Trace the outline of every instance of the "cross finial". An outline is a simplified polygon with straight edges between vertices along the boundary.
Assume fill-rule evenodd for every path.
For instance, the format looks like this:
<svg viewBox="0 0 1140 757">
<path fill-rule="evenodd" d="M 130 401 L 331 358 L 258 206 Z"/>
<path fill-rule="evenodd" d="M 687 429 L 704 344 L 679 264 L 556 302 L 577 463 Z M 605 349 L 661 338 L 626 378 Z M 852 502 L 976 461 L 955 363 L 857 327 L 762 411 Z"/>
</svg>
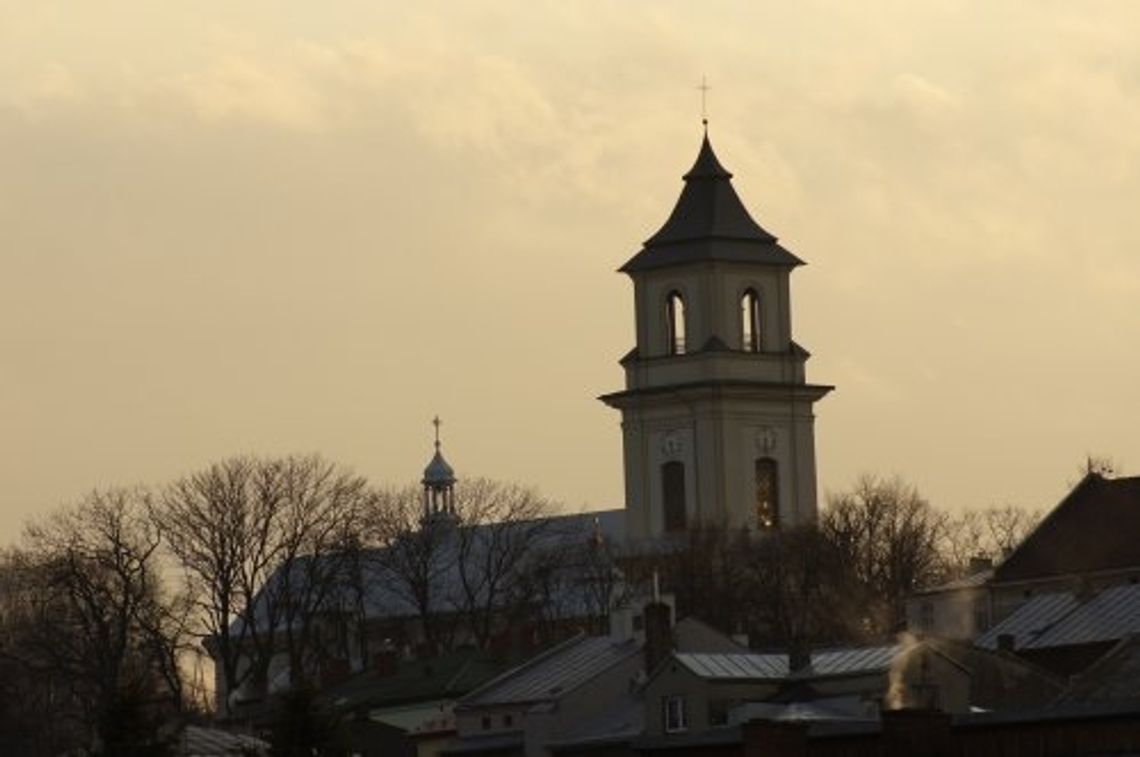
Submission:
<svg viewBox="0 0 1140 757">
<path fill-rule="evenodd" d="M 707 84 L 707 78 L 703 75 L 701 83 L 697 88 L 701 91 L 701 107 L 702 123 L 706 128 L 708 123 L 707 104 L 707 94 L 711 87 L 711 86 Z"/>
<path fill-rule="evenodd" d="M 437 450 L 440 448 L 440 427 L 442 424 L 442 422 L 438 415 L 433 418 L 432 423 L 435 428 L 435 439 L 434 443 Z"/>
</svg>

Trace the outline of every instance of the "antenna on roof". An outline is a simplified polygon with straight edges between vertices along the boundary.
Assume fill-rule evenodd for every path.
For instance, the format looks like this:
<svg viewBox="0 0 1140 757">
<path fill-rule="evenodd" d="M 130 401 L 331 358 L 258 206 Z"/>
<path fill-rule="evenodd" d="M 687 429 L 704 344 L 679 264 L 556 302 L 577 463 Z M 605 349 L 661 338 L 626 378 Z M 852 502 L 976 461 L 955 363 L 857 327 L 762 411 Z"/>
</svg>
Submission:
<svg viewBox="0 0 1140 757">
<path fill-rule="evenodd" d="M 702 77 L 701 84 L 696 88 L 701 91 L 701 107 L 702 125 L 704 126 L 707 134 L 708 117 L 707 108 L 707 94 L 711 87 L 707 83 L 707 79 L 703 74 Z"/>
</svg>

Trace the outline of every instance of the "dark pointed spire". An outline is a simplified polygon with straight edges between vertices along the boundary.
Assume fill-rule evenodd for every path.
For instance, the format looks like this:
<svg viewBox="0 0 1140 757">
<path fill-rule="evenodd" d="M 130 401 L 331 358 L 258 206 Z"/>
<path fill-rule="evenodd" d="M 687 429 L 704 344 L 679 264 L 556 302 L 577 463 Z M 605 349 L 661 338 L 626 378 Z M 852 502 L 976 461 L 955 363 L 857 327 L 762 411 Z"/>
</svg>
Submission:
<svg viewBox="0 0 1140 757">
<path fill-rule="evenodd" d="M 692 167 L 682 178 L 687 182 L 696 179 L 719 179 L 730 180 L 733 175 L 722 166 L 714 152 L 709 139 L 707 129 L 707 121 L 704 122 L 705 131 L 698 157 Z"/>
<path fill-rule="evenodd" d="M 756 223 L 745 208 L 731 183 L 732 174 L 719 162 L 708 137 L 706 121 L 704 137 L 697 158 L 692 167 L 684 176 L 685 185 L 669 218 L 661 228 L 644 243 L 644 248 L 620 269 L 627 272 L 670 265 L 711 260 L 729 260 L 787 266 L 799 265 L 803 262 L 776 243 L 778 239 Z"/>
</svg>

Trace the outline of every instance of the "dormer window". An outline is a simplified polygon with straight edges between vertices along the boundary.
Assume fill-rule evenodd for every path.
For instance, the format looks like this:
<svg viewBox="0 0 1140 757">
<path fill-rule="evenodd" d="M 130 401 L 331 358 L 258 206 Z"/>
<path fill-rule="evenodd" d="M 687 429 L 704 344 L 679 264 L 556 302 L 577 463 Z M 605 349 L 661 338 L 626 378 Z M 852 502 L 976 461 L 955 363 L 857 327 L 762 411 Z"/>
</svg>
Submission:
<svg viewBox="0 0 1140 757">
<path fill-rule="evenodd" d="M 684 301 L 680 293 L 674 290 L 669 293 L 666 298 L 666 334 L 668 355 L 685 355 L 685 341 L 686 329 Z"/>
<path fill-rule="evenodd" d="M 755 289 L 748 288 L 741 297 L 741 324 L 742 350 L 749 352 L 759 352 L 761 348 L 761 333 L 760 300 L 759 296 Z"/>
</svg>

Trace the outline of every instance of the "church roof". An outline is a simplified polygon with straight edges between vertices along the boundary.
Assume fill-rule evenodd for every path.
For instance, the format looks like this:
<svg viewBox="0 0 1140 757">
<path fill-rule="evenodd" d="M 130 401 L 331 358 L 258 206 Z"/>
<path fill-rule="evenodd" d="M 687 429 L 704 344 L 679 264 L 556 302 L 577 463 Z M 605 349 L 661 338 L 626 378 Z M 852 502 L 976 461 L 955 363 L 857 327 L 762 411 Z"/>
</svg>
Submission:
<svg viewBox="0 0 1140 757">
<path fill-rule="evenodd" d="M 684 176 L 685 186 L 668 220 L 620 270 L 626 273 L 674 265 L 715 260 L 782 266 L 798 266 L 803 262 L 777 243 L 777 238 L 754 221 L 744 206 L 731 183 L 732 174 L 724 168 L 715 154 L 706 132 L 697 158 L 691 169 Z"/>
</svg>

